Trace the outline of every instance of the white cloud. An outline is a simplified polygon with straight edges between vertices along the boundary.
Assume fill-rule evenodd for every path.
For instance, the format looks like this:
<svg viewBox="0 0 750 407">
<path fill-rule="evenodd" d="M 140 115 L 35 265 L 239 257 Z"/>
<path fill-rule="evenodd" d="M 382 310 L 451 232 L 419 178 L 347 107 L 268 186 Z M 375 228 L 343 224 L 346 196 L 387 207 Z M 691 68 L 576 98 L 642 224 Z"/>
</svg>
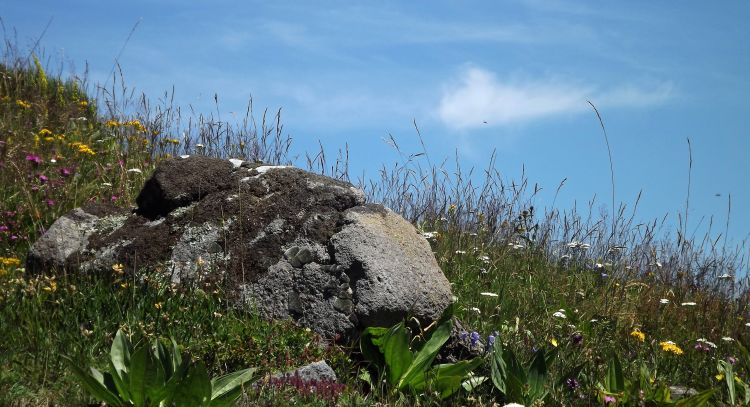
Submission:
<svg viewBox="0 0 750 407">
<path fill-rule="evenodd" d="M 672 96 L 672 84 L 663 83 L 653 88 L 645 88 L 632 85 L 625 85 L 601 91 L 592 86 L 549 79 L 533 80 L 517 80 L 499 81 L 492 72 L 476 67 L 470 67 L 463 72 L 458 83 L 445 89 L 437 110 L 438 115 L 445 125 L 457 129 L 469 129 L 487 125 L 492 126 L 504 125 L 559 115 L 579 113 L 590 109 L 586 100 L 591 100 L 600 107 L 642 107 L 662 104 Z"/>
</svg>

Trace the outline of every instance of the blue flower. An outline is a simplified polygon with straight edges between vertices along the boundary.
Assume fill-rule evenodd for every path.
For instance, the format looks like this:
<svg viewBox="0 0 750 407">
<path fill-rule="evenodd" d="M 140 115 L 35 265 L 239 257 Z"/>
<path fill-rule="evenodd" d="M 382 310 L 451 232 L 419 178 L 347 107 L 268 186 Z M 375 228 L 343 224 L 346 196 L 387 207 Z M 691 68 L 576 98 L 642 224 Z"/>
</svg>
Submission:
<svg viewBox="0 0 750 407">
<path fill-rule="evenodd" d="M 474 331 L 473 331 L 470 336 L 471 344 L 472 347 L 476 346 L 480 338 L 480 334 L 478 332 Z"/>
</svg>

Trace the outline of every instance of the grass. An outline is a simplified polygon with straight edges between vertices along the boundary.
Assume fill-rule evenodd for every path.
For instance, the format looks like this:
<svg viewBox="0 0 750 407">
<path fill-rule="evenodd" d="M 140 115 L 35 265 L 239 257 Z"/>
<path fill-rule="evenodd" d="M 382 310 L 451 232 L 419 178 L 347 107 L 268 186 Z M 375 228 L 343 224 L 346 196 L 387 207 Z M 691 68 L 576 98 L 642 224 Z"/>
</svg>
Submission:
<svg viewBox="0 0 750 407">
<path fill-rule="evenodd" d="M 313 334 L 284 321 L 269 322 L 227 306 L 220 286 L 176 287 L 149 273 L 135 280 L 121 274 L 115 265 L 110 275 L 27 276 L 21 270 L 28 247 L 59 216 L 88 201 L 104 201 L 130 208 L 141 186 L 160 159 L 187 153 L 298 165 L 348 181 L 347 149 L 331 165 L 323 148 L 300 163 L 288 156 L 292 140 L 284 135 L 280 115 L 264 112 L 257 123 L 251 100 L 243 121 L 228 124 L 209 116 L 186 116 L 164 96 L 158 105 L 137 97 L 114 76 L 112 88 L 90 90 L 85 79 L 49 75 L 38 58 L 7 43 L 0 73 L 0 336 L 0 405 L 78 405 L 93 402 L 64 367 L 60 355 L 69 355 L 82 364 L 101 367 L 115 331 L 122 327 L 136 340 L 172 335 L 194 357 L 203 360 L 215 375 L 254 365 L 267 374 L 324 358 L 335 368 L 343 386 L 325 392 L 302 383 L 269 383 L 247 393 L 242 405 L 438 405 L 440 401 L 431 391 L 421 395 L 397 394 L 376 385 L 373 389 L 358 377 L 366 364 L 356 352 L 357 344 L 325 344 Z M 717 379 L 719 360 L 734 360 L 738 383 L 750 380 L 750 359 L 744 358 L 740 344 L 749 342 L 750 322 L 748 279 L 745 245 L 730 249 L 721 235 L 689 239 L 681 227 L 674 238 L 664 226 L 666 218 L 636 225 L 636 209 L 622 204 L 610 214 L 597 214 L 593 202 L 582 210 L 540 212 L 532 206 L 536 191 L 525 178 L 511 183 L 503 179 L 492 157 L 480 181 L 457 161 L 453 169 L 433 164 L 425 151 L 409 154 L 401 152 L 402 162 L 384 167 L 376 178 L 357 181 L 371 201 L 381 201 L 414 223 L 429 239 L 458 300 L 456 316 L 484 339 L 491 334 L 527 361 L 538 347 L 556 348 L 558 353 L 550 367 L 550 393 L 544 405 L 600 405 L 599 383 L 603 382 L 613 353 L 624 362 L 625 378 L 636 382 L 642 365 L 648 368 L 655 383 L 701 389 L 717 388 L 712 404 L 730 402 L 725 379 Z M 470 393 L 461 391 L 448 402 L 463 405 L 503 405 L 507 400 L 488 381 Z M 489 363 L 483 364 L 476 373 L 489 376 Z"/>
</svg>

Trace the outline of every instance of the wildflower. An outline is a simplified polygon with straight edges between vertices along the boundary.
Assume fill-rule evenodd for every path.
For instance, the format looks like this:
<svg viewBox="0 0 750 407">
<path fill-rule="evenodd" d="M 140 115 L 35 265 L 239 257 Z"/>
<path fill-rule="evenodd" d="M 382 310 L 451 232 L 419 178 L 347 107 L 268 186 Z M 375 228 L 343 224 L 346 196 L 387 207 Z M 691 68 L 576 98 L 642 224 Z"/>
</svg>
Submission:
<svg viewBox="0 0 750 407">
<path fill-rule="evenodd" d="M 56 202 L 54 200 L 50 199 L 46 199 L 45 201 L 46 205 L 50 207 L 54 206 Z"/>
<path fill-rule="evenodd" d="M 130 285 L 126 282 L 122 282 L 121 284 L 120 282 L 120 288 L 123 289 L 127 289 L 129 286 Z"/>
<path fill-rule="evenodd" d="M 571 377 L 566 379 L 565 382 L 566 387 L 571 391 L 573 391 L 579 388 L 580 384 L 576 379 Z"/>
<path fill-rule="evenodd" d="M 730 274 L 726 273 L 723 274 L 717 277 L 719 279 L 727 280 L 732 279 L 732 276 Z"/>
<path fill-rule="evenodd" d="M 503 406 L 504 407 L 524 407 L 523 405 L 516 403 L 510 403 Z"/>
<path fill-rule="evenodd" d="M 17 258 L 0 257 L 0 265 L 5 266 L 19 266 L 21 262 L 18 258 Z"/>
<path fill-rule="evenodd" d="M 223 314 L 222 314 L 218 312 L 214 312 L 213 315 L 215 318 L 219 318 L 223 317 Z"/>
<path fill-rule="evenodd" d="M 746 323 L 745 322 L 745 326 L 750 327 L 750 322 Z"/>
<path fill-rule="evenodd" d="M 561 309 L 552 314 L 552 316 L 557 318 L 566 319 L 567 317 L 564 309 Z"/>
<path fill-rule="evenodd" d="M 198 149 L 202 149 L 206 147 L 202 144 L 199 143 L 194 146 Z"/>
<path fill-rule="evenodd" d="M 481 310 L 479 308 L 475 307 L 471 307 L 470 310 L 471 310 L 477 313 L 477 314 L 481 314 Z"/>
<path fill-rule="evenodd" d="M 669 299 L 664 298 L 660 299 L 660 303 L 663 304 L 667 304 L 671 301 L 667 300 Z"/>
<path fill-rule="evenodd" d="M 490 260 L 489 256 L 483 255 L 484 256 L 479 256 L 478 259 L 479 260 L 487 264 L 489 264 Z"/>
<path fill-rule="evenodd" d="M 683 306 L 694 306 L 697 304 L 694 302 L 684 302 L 680 304 Z"/>
<path fill-rule="evenodd" d="M 127 170 L 128 173 L 134 173 L 141 174 L 142 172 L 143 171 L 137 168 L 132 168 Z"/>
<path fill-rule="evenodd" d="M 42 128 L 38 133 L 39 136 L 42 137 L 50 136 L 53 134 L 50 130 L 46 128 Z"/>
<path fill-rule="evenodd" d="M 476 346 L 479 341 L 480 337 L 480 335 L 478 332 L 474 331 L 470 333 L 470 342 L 472 347 Z"/>
<path fill-rule="evenodd" d="M 489 292 L 481 292 L 480 295 L 488 297 L 492 297 L 495 298 L 499 297 L 499 295 L 495 293 Z"/>
<path fill-rule="evenodd" d="M 45 184 L 49 179 L 48 177 L 42 174 L 41 173 L 38 177 L 39 181 L 43 184 Z"/>
<path fill-rule="evenodd" d="M 55 292 L 57 289 L 57 284 L 55 280 L 54 279 L 50 279 L 52 280 L 49 280 L 48 285 L 42 288 L 44 291 L 51 292 Z"/>
<path fill-rule="evenodd" d="M 463 255 L 466 254 L 466 251 L 462 250 L 457 250 L 456 249 L 455 254 L 459 255 Z"/>
<path fill-rule="evenodd" d="M 60 168 L 59 172 L 63 177 L 67 177 L 71 175 L 72 175 L 73 171 L 69 168 L 67 168 L 63 167 L 65 168 Z"/>
<path fill-rule="evenodd" d="M 722 337 L 721 339 L 726 342 L 734 342 L 734 339 L 730 337 Z"/>
<path fill-rule="evenodd" d="M 31 103 L 19 99 L 17 100 L 16 101 L 16 105 L 22 108 L 23 109 L 28 109 L 31 107 Z"/>
<path fill-rule="evenodd" d="M 120 197 L 116 195 L 112 195 L 110 199 L 113 202 L 117 201 L 119 198 Z"/>
<path fill-rule="evenodd" d="M 115 128 L 120 126 L 122 124 L 116 120 L 109 120 L 105 122 L 105 126 L 112 128 Z"/>
<path fill-rule="evenodd" d="M 645 333 L 643 333 L 640 329 L 636 327 L 630 332 L 630 336 L 636 338 L 638 341 L 643 342 L 645 341 Z"/>
<path fill-rule="evenodd" d="M 580 345 L 581 344 L 583 340 L 583 336 L 581 333 L 577 332 L 571 336 L 571 343 L 576 346 Z"/>
<path fill-rule="evenodd" d="M 88 102 L 84 100 L 78 102 L 78 106 L 81 108 L 86 108 L 88 106 Z"/>
<path fill-rule="evenodd" d="M 663 352 L 670 352 L 676 355 L 682 355 L 684 352 L 678 345 L 671 341 L 663 341 L 659 343 L 659 344 Z"/>
<path fill-rule="evenodd" d="M 41 164 L 42 160 L 40 156 L 33 154 L 30 153 L 25 156 L 26 161 L 29 161 L 35 164 Z"/>
<path fill-rule="evenodd" d="M 730 356 L 726 358 L 726 361 L 732 365 L 735 365 L 737 363 L 737 359 L 735 358 L 736 357 Z"/>
<path fill-rule="evenodd" d="M 613 404 L 617 402 L 616 398 L 613 396 L 609 395 L 605 395 L 604 398 L 604 403 L 607 404 Z"/>
<path fill-rule="evenodd" d="M 497 336 L 495 331 L 495 333 L 489 335 L 487 339 L 487 344 L 488 348 L 493 346 Z"/>
<path fill-rule="evenodd" d="M 550 344 L 554 347 L 558 347 L 558 342 L 555 338 L 551 338 L 549 341 Z"/>
<path fill-rule="evenodd" d="M 717 345 L 714 343 L 705 339 L 706 338 L 700 338 L 695 341 L 698 342 L 708 346 L 709 347 L 713 348 L 717 348 Z"/>
<path fill-rule="evenodd" d="M 117 263 L 112 265 L 112 270 L 118 275 L 123 275 L 124 273 L 124 267 L 121 263 Z"/>
<path fill-rule="evenodd" d="M 161 310 L 162 308 L 162 303 L 160 302 L 158 302 L 154 304 L 154 308 L 158 310 Z"/>
</svg>

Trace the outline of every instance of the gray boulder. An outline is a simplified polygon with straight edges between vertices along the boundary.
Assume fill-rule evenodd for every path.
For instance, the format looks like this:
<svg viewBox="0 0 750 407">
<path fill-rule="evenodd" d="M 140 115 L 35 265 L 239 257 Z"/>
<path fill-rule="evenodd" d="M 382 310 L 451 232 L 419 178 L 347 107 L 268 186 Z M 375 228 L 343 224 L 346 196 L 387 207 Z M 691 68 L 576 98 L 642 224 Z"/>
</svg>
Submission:
<svg viewBox="0 0 750 407">
<path fill-rule="evenodd" d="M 112 264 L 121 263 L 127 272 L 158 271 L 177 284 L 222 284 L 231 303 L 254 311 L 267 318 L 284 319 L 290 318 L 328 338 L 349 337 L 367 326 L 389 326 L 410 315 L 426 323 L 436 320 L 451 301 L 451 290 L 432 253 L 428 243 L 411 224 L 382 205 L 366 204 L 363 192 L 346 183 L 291 167 L 271 166 L 237 160 L 225 160 L 202 157 L 169 159 L 161 164 L 144 186 L 136 200 L 138 207 L 131 212 L 103 205 L 90 205 L 78 208 L 57 220 L 32 247 L 27 258 L 27 273 L 34 274 L 62 271 L 92 273 L 111 273 Z"/>
</svg>

